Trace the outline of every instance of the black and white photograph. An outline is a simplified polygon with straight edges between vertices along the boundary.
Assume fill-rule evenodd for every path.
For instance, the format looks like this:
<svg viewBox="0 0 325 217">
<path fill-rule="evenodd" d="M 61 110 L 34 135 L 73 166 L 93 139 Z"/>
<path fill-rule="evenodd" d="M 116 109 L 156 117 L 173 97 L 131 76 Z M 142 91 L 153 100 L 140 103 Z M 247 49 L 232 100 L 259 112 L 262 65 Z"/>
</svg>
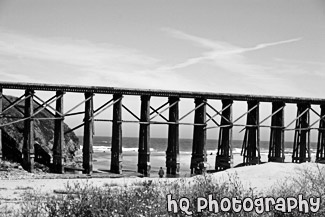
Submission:
<svg viewBox="0 0 325 217">
<path fill-rule="evenodd" d="M 268 217 L 325 216 L 325 0 L 97 0 L 0 0 L 0 217 L 62 217 L 90 217 L 231 216 L 236 217 L 264 216 Z"/>
</svg>

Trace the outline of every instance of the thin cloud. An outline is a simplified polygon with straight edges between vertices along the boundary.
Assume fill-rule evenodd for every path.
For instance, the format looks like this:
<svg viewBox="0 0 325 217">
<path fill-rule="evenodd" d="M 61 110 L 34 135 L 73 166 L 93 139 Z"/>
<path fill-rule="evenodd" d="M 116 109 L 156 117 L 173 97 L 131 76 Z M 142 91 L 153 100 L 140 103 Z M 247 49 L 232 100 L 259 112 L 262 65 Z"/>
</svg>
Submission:
<svg viewBox="0 0 325 217">
<path fill-rule="evenodd" d="M 0 59 L 0 73 L 3 79 L 10 80 L 18 76 L 12 76 L 24 73 L 24 80 L 30 81 L 39 80 L 46 82 L 89 84 L 90 83 L 100 85 L 123 85 L 124 80 L 128 78 L 133 78 L 137 76 L 141 76 L 141 70 L 153 68 L 157 67 L 159 60 L 144 54 L 137 50 L 105 43 L 93 43 L 89 41 L 81 40 L 73 40 L 65 38 L 44 38 L 10 32 L 0 29 L 0 56 L 5 57 Z M 60 78 L 66 78 L 62 82 Z"/>
<path fill-rule="evenodd" d="M 145 54 L 140 51 L 134 49 L 106 43 L 96 43 L 84 40 L 75 40 L 64 38 L 45 38 L 29 35 L 11 32 L 0 29 L 0 74 L 3 81 L 43 82 L 48 83 L 115 86 L 124 87 L 170 89 L 190 89 L 191 84 L 184 84 L 180 85 L 183 77 L 175 74 L 172 80 L 164 74 L 160 73 L 155 73 L 154 69 L 161 67 L 160 60 Z"/>
<path fill-rule="evenodd" d="M 135 50 L 129 49 L 107 44 L 97 44 L 82 40 L 70 40 L 57 38 L 47 39 L 16 34 L 0 31 L 0 53 L 3 54 L 19 57 L 24 57 L 45 60 L 58 61 L 79 66 L 95 66 L 99 64 L 102 65 L 106 62 L 117 64 L 125 64 L 123 63 L 138 65 L 148 65 L 156 63 L 156 59 L 146 56 Z"/>
<path fill-rule="evenodd" d="M 265 43 L 259 44 L 253 47 L 245 48 L 239 47 L 226 42 L 212 40 L 188 34 L 181 31 L 168 28 L 163 28 L 162 30 L 167 33 L 176 38 L 186 40 L 191 42 L 202 47 L 209 49 L 211 51 L 205 52 L 198 57 L 190 58 L 183 62 L 175 65 L 163 68 L 162 69 L 166 70 L 166 69 L 170 70 L 183 68 L 195 64 L 208 60 L 212 61 L 218 66 L 226 69 L 231 71 L 231 65 L 235 66 L 232 70 L 238 70 L 238 65 L 241 65 L 243 68 L 252 67 L 252 64 L 245 62 L 243 54 L 247 52 L 254 51 L 262 49 L 269 47 L 276 46 L 284 44 L 296 42 L 302 40 L 302 38 L 296 38 L 274 42 L 269 43 Z"/>
<path fill-rule="evenodd" d="M 248 53 L 265 49 L 269 47 L 282 46 L 286 44 L 299 42 L 303 38 L 295 38 L 273 42 L 261 43 L 251 47 L 242 47 L 223 41 L 213 40 L 193 35 L 177 30 L 169 28 L 163 28 L 162 31 L 175 38 L 190 42 L 195 46 L 206 49 L 206 50 L 194 57 L 188 58 L 181 62 L 176 64 L 164 66 L 157 69 L 160 72 L 168 73 L 186 68 L 187 76 L 195 77 L 191 71 L 192 67 L 198 67 L 200 68 L 208 66 L 214 71 L 214 73 L 206 74 L 209 78 L 209 81 L 222 79 L 223 83 L 214 88 L 231 91 L 241 89 L 243 90 L 240 92 L 251 93 L 260 93 L 285 95 L 289 94 L 295 95 L 301 92 L 301 88 L 291 79 L 289 75 L 281 73 L 292 69 L 292 66 L 277 64 L 271 58 L 270 61 L 264 62 L 255 59 L 251 56 L 247 55 Z M 205 76 L 204 72 L 199 73 L 201 78 Z M 306 74 L 307 72 L 303 70 L 299 70 Z"/>
<path fill-rule="evenodd" d="M 0 73 L 2 80 L 31 82 L 62 83 L 89 85 L 99 85 L 144 88 L 211 91 L 256 93 L 262 90 L 272 90 L 279 91 L 287 85 L 278 74 L 274 74 L 274 67 L 254 63 L 244 53 L 282 44 L 294 42 L 301 39 L 292 39 L 283 41 L 261 44 L 248 48 L 244 48 L 225 42 L 221 42 L 190 35 L 176 30 L 169 30 L 174 37 L 181 38 L 208 50 L 195 57 L 187 59 L 177 64 L 162 64 L 163 60 L 152 57 L 137 50 L 105 43 L 98 43 L 82 40 L 73 40 L 65 38 L 44 38 L 4 31 L 0 31 Z M 217 73 L 217 74 L 210 73 L 204 81 L 196 82 L 206 72 L 197 73 L 195 63 L 204 68 Z M 217 87 L 212 81 L 221 77 L 225 82 Z M 186 74 L 178 73 L 178 69 L 189 67 Z"/>
<path fill-rule="evenodd" d="M 280 41 L 276 42 L 266 43 L 257 45 L 256 47 L 251 49 L 252 50 L 256 50 L 272 46 L 276 46 L 277 45 L 290 43 L 295 42 L 302 40 L 302 37 L 298 37 L 300 38 L 295 38 L 287 40 Z"/>
<path fill-rule="evenodd" d="M 312 61 L 308 61 L 300 60 L 299 61 L 295 60 L 287 59 L 276 58 L 273 60 L 284 63 L 288 63 L 293 64 L 291 63 L 297 64 L 301 64 L 316 65 L 325 66 L 325 62 Z"/>
</svg>

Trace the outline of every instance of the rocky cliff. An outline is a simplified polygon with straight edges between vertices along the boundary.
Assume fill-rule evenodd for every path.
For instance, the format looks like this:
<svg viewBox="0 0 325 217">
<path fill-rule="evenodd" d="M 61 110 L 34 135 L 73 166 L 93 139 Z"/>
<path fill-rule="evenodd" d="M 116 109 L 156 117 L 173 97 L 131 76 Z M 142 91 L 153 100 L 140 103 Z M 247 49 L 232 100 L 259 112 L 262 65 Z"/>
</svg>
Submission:
<svg viewBox="0 0 325 217">
<path fill-rule="evenodd" d="M 54 137 L 54 120 L 40 120 L 34 119 L 34 136 L 36 145 L 41 148 L 45 151 L 52 157 L 52 152 Z M 24 123 L 25 122 L 22 121 L 9 125 L 3 127 L 4 134 L 7 134 L 2 138 L 10 142 L 9 147 L 16 148 L 21 151 L 23 146 L 23 137 Z M 76 151 L 80 148 L 79 143 L 79 138 L 72 132 L 65 135 L 64 159 L 68 163 L 74 160 L 74 156 Z M 21 102 L 16 106 L 3 113 L 2 125 L 3 124 L 9 123 L 24 117 L 23 116 L 24 108 L 24 102 Z M 53 114 L 45 109 L 45 110 L 35 115 L 36 118 L 46 118 L 53 117 Z M 9 102 L 3 98 L 3 111 L 9 106 Z M 12 102 L 17 101 L 17 97 L 9 96 L 5 96 Z M 34 101 L 34 110 L 39 108 L 39 104 Z M 64 131 L 67 131 L 69 129 L 68 125 L 64 124 Z"/>
</svg>

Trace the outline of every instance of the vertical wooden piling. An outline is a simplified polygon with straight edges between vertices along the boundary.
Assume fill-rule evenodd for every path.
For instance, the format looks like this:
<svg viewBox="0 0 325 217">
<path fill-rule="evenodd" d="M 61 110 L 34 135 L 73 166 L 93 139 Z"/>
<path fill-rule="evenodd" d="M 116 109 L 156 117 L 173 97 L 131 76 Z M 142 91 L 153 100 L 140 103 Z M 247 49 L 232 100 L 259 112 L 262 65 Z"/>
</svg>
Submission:
<svg viewBox="0 0 325 217">
<path fill-rule="evenodd" d="M 271 162 L 284 162 L 285 157 L 284 154 L 284 109 L 285 103 L 283 102 L 273 102 L 272 105 L 272 114 L 278 111 L 277 113 L 272 116 L 271 121 L 271 130 L 270 135 L 269 152 L 268 161 Z"/>
<path fill-rule="evenodd" d="M 64 92 L 62 91 L 57 91 L 56 94 L 57 99 L 56 102 L 56 108 L 55 117 L 58 119 L 55 119 L 54 126 L 54 134 L 53 155 L 53 159 L 52 172 L 61 174 L 64 173 L 63 160 L 63 152 L 65 144 L 64 135 L 64 118 L 62 114 L 63 114 L 63 98 Z"/>
<path fill-rule="evenodd" d="M 121 100 L 122 95 L 120 94 L 114 94 L 113 96 L 113 100 L 117 102 L 113 105 L 113 112 L 112 133 L 112 137 L 111 158 L 111 172 L 119 174 L 122 174 L 122 163 L 123 159 L 122 150 L 122 98 Z"/>
<path fill-rule="evenodd" d="M 3 115 L 2 117 L 3 113 L 2 115 L 3 105 L 3 90 L 4 89 L 0 88 L 0 116 L 1 114 L 0 119 L 0 125 L 4 124 L 3 123 Z M 1 161 L 3 157 L 2 152 L 2 146 L 3 148 L 2 139 L 2 127 L 0 127 L 0 159 Z"/>
<path fill-rule="evenodd" d="M 2 88 L 0 88 L 0 116 L 1 114 L 0 119 L 0 125 L 4 124 L 3 123 L 2 118 L 3 120 L 2 107 L 2 101 L 3 103 L 2 97 L 3 99 L 2 94 L 3 94 L 2 92 Z M 2 155 L 2 127 L 0 127 L 0 159 L 1 161 L 3 156 Z"/>
<path fill-rule="evenodd" d="M 93 96 L 94 94 L 90 92 L 85 92 L 85 97 L 86 99 L 91 98 L 85 102 L 85 106 L 84 127 L 83 148 L 83 169 L 84 169 L 83 173 L 90 174 L 92 173 L 93 167 L 92 163 L 93 145 L 94 126 L 93 111 Z"/>
<path fill-rule="evenodd" d="M 206 150 L 206 128 L 205 130 L 206 124 L 205 125 L 206 119 L 206 99 L 202 98 L 196 98 L 195 101 L 195 106 L 197 109 L 195 110 L 194 119 L 194 127 L 193 138 L 192 153 L 190 169 L 191 169 L 191 174 L 201 174 L 203 169 L 201 165 L 207 161 Z"/>
<path fill-rule="evenodd" d="M 146 95 L 142 95 L 144 96 L 141 96 L 141 107 L 140 122 L 139 140 L 138 161 L 138 172 L 144 175 L 145 176 L 150 176 L 151 165 L 150 164 L 150 123 L 149 125 L 150 117 L 150 96 Z"/>
<path fill-rule="evenodd" d="M 248 110 L 252 110 L 247 114 L 247 124 L 244 139 L 242 150 L 243 158 L 243 164 L 246 165 L 250 165 L 259 164 L 260 162 L 260 150 L 259 146 L 260 142 L 260 129 L 258 125 L 259 123 L 259 102 L 257 101 L 248 101 Z"/>
<path fill-rule="evenodd" d="M 169 124 L 168 127 L 168 144 L 166 154 L 166 160 L 167 174 L 176 175 L 180 174 L 179 173 L 180 166 L 179 147 L 179 124 Z M 179 103 L 178 105 L 179 98 L 177 97 L 170 97 L 169 100 L 169 105 L 175 104 L 173 106 L 169 108 L 169 122 L 177 122 L 179 118 Z"/>
<path fill-rule="evenodd" d="M 318 133 L 317 151 L 316 154 L 316 162 L 321 163 L 325 163 L 325 121 L 324 119 L 320 119 Z M 321 107 L 321 117 L 324 117 L 325 115 L 325 104 L 323 104 L 319 107 Z"/>
<path fill-rule="evenodd" d="M 34 91 L 29 89 L 25 91 L 25 95 L 26 99 L 25 100 L 24 117 L 27 118 L 24 122 L 24 131 L 23 136 L 24 134 L 23 145 L 23 168 L 29 172 L 33 172 L 34 168 L 34 160 L 35 156 L 34 145 L 34 122 L 32 117 L 33 113 L 33 99 Z"/>
<path fill-rule="evenodd" d="M 310 104 L 304 103 L 300 103 L 298 104 L 297 105 L 297 117 L 301 115 L 301 117 L 297 119 L 296 124 L 295 136 L 294 140 L 293 151 L 292 162 L 300 163 L 308 161 L 310 161 L 310 148 L 309 150 L 310 143 L 309 139 L 310 135 L 310 130 L 308 129 L 309 125 L 309 112 Z M 305 112 L 307 108 L 308 110 L 309 111 Z"/>
<path fill-rule="evenodd" d="M 232 122 L 232 107 L 233 101 L 231 100 L 222 100 L 222 114 L 220 125 L 219 137 L 218 144 L 218 149 L 215 162 L 215 170 L 217 171 L 221 171 L 227 169 L 231 167 L 233 162 L 232 147 L 232 127 L 233 129 Z"/>
<path fill-rule="evenodd" d="M 296 120 L 296 126 L 293 150 L 292 162 L 298 163 L 302 163 L 308 161 L 308 162 L 311 160 L 310 155 L 310 129 L 308 129 L 309 125 L 309 119 L 310 121 L 309 112 L 310 104 L 306 103 L 301 103 L 297 104 L 297 117 L 302 116 Z"/>
</svg>

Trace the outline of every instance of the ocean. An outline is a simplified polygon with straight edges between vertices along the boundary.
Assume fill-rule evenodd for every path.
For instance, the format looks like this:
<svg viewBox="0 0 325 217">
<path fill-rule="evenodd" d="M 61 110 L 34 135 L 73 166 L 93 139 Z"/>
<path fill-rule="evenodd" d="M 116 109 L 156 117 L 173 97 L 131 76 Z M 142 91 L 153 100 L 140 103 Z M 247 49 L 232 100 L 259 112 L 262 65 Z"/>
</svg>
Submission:
<svg viewBox="0 0 325 217">
<path fill-rule="evenodd" d="M 93 170 L 99 172 L 106 172 L 110 170 L 111 156 L 111 137 L 97 136 L 94 137 L 93 156 Z M 150 138 L 150 148 L 150 162 L 151 168 L 150 177 L 158 177 L 158 172 L 160 167 L 166 168 L 166 160 L 167 138 Z M 129 172 L 132 174 L 137 171 L 138 153 L 138 138 L 134 137 L 123 137 L 122 141 L 123 145 L 122 164 L 123 172 Z M 190 172 L 190 168 L 192 145 L 192 139 L 180 139 L 180 177 L 186 177 L 191 176 Z M 215 162 L 218 140 L 211 139 L 207 139 L 206 149 L 207 151 L 207 170 L 214 170 L 215 166 Z M 237 165 L 243 162 L 243 156 L 241 156 L 242 142 L 241 140 L 233 140 L 232 149 L 233 156 L 232 163 L 232 167 Z M 267 162 L 268 160 L 269 141 L 261 141 L 260 146 L 261 162 Z M 292 158 L 293 142 L 285 142 L 285 162 L 292 162 Z M 314 141 L 311 145 L 311 161 L 315 162 L 316 148 L 316 144 Z M 81 147 L 83 139 L 80 135 L 79 139 Z M 81 155 L 81 149 L 76 155 Z"/>
<path fill-rule="evenodd" d="M 94 152 L 110 151 L 111 145 L 111 137 L 99 136 L 94 136 Z M 161 152 L 165 153 L 167 146 L 167 138 L 150 138 L 150 152 Z M 127 151 L 138 152 L 138 137 L 123 137 L 122 142 L 123 152 Z M 186 154 L 191 154 L 192 148 L 192 139 L 187 139 L 181 138 L 179 141 L 180 152 Z M 218 140 L 212 139 L 207 139 L 206 149 L 208 154 L 215 153 L 217 149 Z M 242 145 L 243 141 L 239 140 L 233 140 L 232 144 L 233 154 L 241 154 Z M 260 150 L 261 154 L 268 153 L 269 149 L 269 141 L 260 141 Z M 289 142 L 285 142 L 285 154 L 291 154 L 293 147 L 293 142 Z M 311 153 L 315 153 L 316 151 L 317 143 L 312 141 L 310 145 Z M 82 136 L 79 136 L 79 140 L 81 147 L 83 140 Z"/>
</svg>

